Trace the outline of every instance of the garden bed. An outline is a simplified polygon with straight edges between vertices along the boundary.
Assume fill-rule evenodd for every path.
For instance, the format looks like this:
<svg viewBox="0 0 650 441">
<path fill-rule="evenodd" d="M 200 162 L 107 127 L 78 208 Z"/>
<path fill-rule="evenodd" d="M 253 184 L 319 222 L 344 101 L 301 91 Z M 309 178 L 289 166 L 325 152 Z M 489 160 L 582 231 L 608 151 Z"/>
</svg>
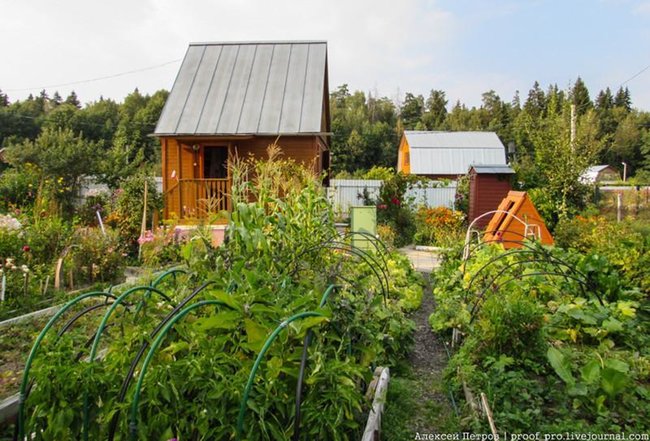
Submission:
<svg viewBox="0 0 650 441">
<path fill-rule="evenodd" d="M 205 438 L 270 439 L 279 440 L 299 436 L 326 439 L 360 439 L 368 407 L 363 395 L 375 365 L 394 366 L 408 353 L 414 325 L 405 313 L 419 306 L 423 292 L 407 260 L 374 241 L 371 250 L 358 250 L 336 232 L 330 207 L 309 171 L 298 172 L 294 164 L 276 161 L 271 164 L 255 164 L 257 179 L 256 204 L 237 199 L 237 178 L 233 184 L 233 210 L 226 243 L 221 248 L 212 248 L 209 238 L 199 235 L 181 245 L 180 254 L 187 263 L 191 274 L 179 290 L 120 295 L 109 308 L 87 316 L 88 324 L 56 340 L 53 329 L 31 361 L 23 386 L 33 379 L 35 385 L 27 397 L 19 426 L 21 434 L 36 432 L 57 439 L 78 439 L 86 434 L 92 439 L 127 435 L 134 439 Z M 79 351 L 91 335 L 95 335 L 90 349 Z M 102 348 L 107 356 L 100 360 L 94 356 Z M 118 306 L 126 299 L 132 306 L 128 310 Z M 73 362 L 78 358 L 90 355 L 89 362 Z"/>
<path fill-rule="evenodd" d="M 497 245 L 484 245 L 474 248 L 468 261 L 462 262 L 451 253 L 436 276 L 435 296 L 439 308 L 431 315 L 430 322 L 435 331 L 449 339 L 454 328 L 462 338 L 446 372 L 447 383 L 460 395 L 471 389 L 474 398 L 468 401 L 466 409 L 482 407 L 477 398 L 485 394 L 484 402 L 492 409 L 496 427 L 502 431 L 527 433 L 540 431 L 550 433 L 578 430 L 601 433 L 640 433 L 649 430 L 650 412 L 649 401 L 650 359 L 648 335 L 650 330 L 648 298 L 634 284 L 637 276 L 613 265 L 601 254 L 585 254 L 523 242 L 518 249 L 506 251 Z M 468 411 L 465 416 L 471 430 L 487 434 L 491 429 L 489 423 Z"/>
</svg>

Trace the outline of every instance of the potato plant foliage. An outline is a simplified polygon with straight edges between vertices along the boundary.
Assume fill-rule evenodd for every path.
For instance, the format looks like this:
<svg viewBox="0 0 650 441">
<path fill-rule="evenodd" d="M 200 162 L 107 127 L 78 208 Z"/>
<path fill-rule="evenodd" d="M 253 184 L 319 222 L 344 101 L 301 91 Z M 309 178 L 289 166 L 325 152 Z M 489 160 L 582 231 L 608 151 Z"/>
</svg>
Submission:
<svg viewBox="0 0 650 441">
<path fill-rule="evenodd" d="M 434 293 L 439 306 L 430 319 L 433 330 L 449 334 L 452 328 L 458 328 L 463 336 L 462 343 L 452 357 L 446 372 L 447 381 L 462 395 L 463 383 L 476 393 L 486 392 L 498 428 L 510 432 L 564 432 L 633 433 L 648 432 L 650 419 L 650 350 L 650 305 L 646 296 L 614 267 L 603 255 L 582 253 L 528 243 L 520 250 L 505 250 L 498 245 L 487 245 L 475 251 L 465 264 L 451 254 L 437 275 Z M 488 430 L 487 421 L 475 419 L 467 412 L 466 425 L 478 430 Z"/>
<path fill-rule="evenodd" d="M 107 439 L 109 423 L 115 415 L 119 415 L 115 439 L 129 439 L 129 430 L 136 430 L 138 440 L 235 440 L 237 418 L 243 391 L 254 362 L 269 334 L 290 315 L 305 311 L 317 311 L 324 315 L 296 321 L 286 327 L 269 349 L 260 366 L 246 406 L 243 440 L 285 440 L 294 436 L 295 396 L 303 342 L 308 331 L 313 332 L 304 380 L 301 413 L 301 439 L 340 440 L 359 439 L 369 407 L 363 393 L 376 365 L 394 365 L 409 349 L 414 325 L 404 312 L 419 305 L 422 289 L 408 262 L 380 248 L 368 250 L 371 261 L 350 253 L 344 246 L 331 246 L 337 239 L 331 208 L 311 172 L 292 162 L 279 159 L 278 152 L 272 149 L 269 161 L 240 161 L 233 169 L 233 206 L 224 246 L 213 248 L 207 236 L 198 234 L 182 246 L 181 254 L 190 271 L 187 276 L 162 288 L 172 297 L 169 303 L 152 293 L 133 294 L 129 309 L 118 308 L 102 338 L 103 358 L 91 363 L 84 359 L 89 353 L 74 331 L 56 340 L 53 332 L 46 341 L 33 367 L 34 385 L 27 401 L 27 432 L 42 440 L 80 439 L 83 424 L 84 396 L 88 396 L 89 440 Z M 119 388 L 141 343 L 152 341 L 151 331 L 177 303 L 205 281 L 212 283 L 193 300 L 218 300 L 225 304 L 195 309 L 175 325 L 154 356 L 144 378 L 136 421 L 130 418 L 135 380 L 122 403 L 117 399 Z M 376 273 L 376 263 L 399 276 L 389 282 L 386 300 L 382 292 L 383 281 Z M 320 308 L 323 293 L 331 283 L 339 286 Z M 142 361 L 134 373 L 137 378 L 142 368 Z M 139 302 L 144 299 L 144 307 L 138 311 Z"/>
</svg>

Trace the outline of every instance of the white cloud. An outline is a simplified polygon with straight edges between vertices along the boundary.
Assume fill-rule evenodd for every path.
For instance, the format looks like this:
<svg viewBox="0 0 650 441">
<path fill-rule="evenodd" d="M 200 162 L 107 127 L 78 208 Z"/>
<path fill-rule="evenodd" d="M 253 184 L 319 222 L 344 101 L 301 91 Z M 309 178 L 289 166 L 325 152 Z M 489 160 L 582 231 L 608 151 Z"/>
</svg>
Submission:
<svg viewBox="0 0 650 441">
<path fill-rule="evenodd" d="M 489 29 L 489 24 L 510 16 L 515 23 L 520 12 L 529 12 L 530 4 L 509 0 L 486 3 L 473 0 L 463 5 L 441 0 L 303 0 L 187 0 L 113 0 L 109 2 L 31 0 L 23 1 L 2 0 L 3 25 L 0 29 L 0 86 L 13 100 L 25 98 L 29 92 L 10 90 L 95 78 L 155 65 L 183 57 L 189 42 L 204 41 L 322 39 L 329 41 L 330 89 L 347 82 L 351 90 L 375 91 L 395 99 L 397 91 L 420 93 L 426 96 L 431 88 L 446 90 L 451 103 L 458 99 L 470 105 L 479 105 L 482 92 L 493 89 L 506 101 L 519 89 L 523 97 L 534 80 L 539 79 L 544 85 L 544 75 L 559 71 L 542 57 L 529 59 L 517 52 L 516 47 L 528 47 L 523 34 L 520 41 L 508 41 L 509 53 L 508 66 L 497 63 L 482 66 L 466 49 L 482 45 L 470 39 L 482 37 L 472 29 Z M 136 86 L 148 93 L 171 87 L 180 63 L 113 79 L 57 88 L 63 96 L 74 88 L 84 102 L 96 99 L 101 95 L 120 100 Z M 615 0 L 624 3 L 630 13 L 636 6 L 637 14 L 650 13 L 650 1 Z M 497 60 L 499 46 L 490 49 Z M 580 72 L 586 77 L 599 73 Z M 458 13 L 449 12 L 447 4 Z"/>
<path fill-rule="evenodd" d="M 392 0 L 361 1 L 333 0 L 326 2 L 319 0 L 293 1 L 229 0 L 221 1 L 197 0 L 185 2 L 170 0 L 91 2 L 72 0 L 63 5 L 41 0 L 34 2 L 13 2 L 5 8 L 12 25 L 0 31 L 0 40 L 7 42 L 10 35 L 22 35 L 19 40 L 7 44 L 0 88 L 11 89 L 61 83 L 113 74 L 183 57 L 189 41 L 206 41 L 304 39 L 324 39 L 329 41 L 330 86 L 348 83 L 351 88 L 366 89 L 375 85 L 385 94 L 400 86 L 409 88 L 409 78 L 414 72 L 439 69 L 458 26 L 454 17 L 438 7 L 435 1 L 407 0 L 397 3 Z M 100 94 L 120 99 L 136 85 L 147 92 L 171 85 L 178 66 L 117 79 L 63 88 L 66 93 L 74 87 L 83 100 L 95 99 Z M 9 93 L 11 97 L 26 93 Z"/>
</svg>

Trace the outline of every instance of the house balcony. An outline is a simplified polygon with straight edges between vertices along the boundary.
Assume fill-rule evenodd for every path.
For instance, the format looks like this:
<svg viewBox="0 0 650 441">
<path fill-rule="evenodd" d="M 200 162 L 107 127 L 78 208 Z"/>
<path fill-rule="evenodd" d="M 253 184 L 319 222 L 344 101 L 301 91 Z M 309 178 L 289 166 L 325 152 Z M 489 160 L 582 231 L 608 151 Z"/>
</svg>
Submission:
<svg viewBox="0 0 650 441">
<path fill-rule="evenodd" d="M 164 218 L 169 219 L 177 219 L 186 224 L 201 223 L 208 221 L 212 223 L 226 223 L 225 218 L 215 220 L 218 214 L 231 211 L 231 179 L 226 178 L 222 179 L 212 178 L 208 179 L 180 179 L 170 182 L 170 187 L 164 192 Z"/>
</svg>

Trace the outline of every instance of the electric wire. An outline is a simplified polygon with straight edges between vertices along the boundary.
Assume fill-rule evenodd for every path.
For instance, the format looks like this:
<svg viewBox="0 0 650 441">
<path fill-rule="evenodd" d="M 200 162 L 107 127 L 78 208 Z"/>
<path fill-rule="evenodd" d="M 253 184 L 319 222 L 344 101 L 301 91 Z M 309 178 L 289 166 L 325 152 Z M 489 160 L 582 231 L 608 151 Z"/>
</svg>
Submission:
<svg viewBox="0 0 650 441">
<path fill-rule="evenodd" d="M 621 83 L 620 87 L 622 87 L 627 83 L 644 73 L 646 70 L 650 69 L 650 65 L 647 66 L 632 76 L 623 82 Z"/>
<path fill-rule="evenodd" d="M 81 84 L 83 84 L 110 79 L 133 74 L 152 70 L 167 66 L 182 60 L 180 59 L 175 59 L 159 64 L 142 68 L 131 70 L 109 75 L 88 79 L 74 81 L 70 82 L 34 87 L 20 88 L 8 89 L 4 92 L 17 92 L 37 90 L 41 90 L 59 87 L 63 87 Z"/>
</svg>

